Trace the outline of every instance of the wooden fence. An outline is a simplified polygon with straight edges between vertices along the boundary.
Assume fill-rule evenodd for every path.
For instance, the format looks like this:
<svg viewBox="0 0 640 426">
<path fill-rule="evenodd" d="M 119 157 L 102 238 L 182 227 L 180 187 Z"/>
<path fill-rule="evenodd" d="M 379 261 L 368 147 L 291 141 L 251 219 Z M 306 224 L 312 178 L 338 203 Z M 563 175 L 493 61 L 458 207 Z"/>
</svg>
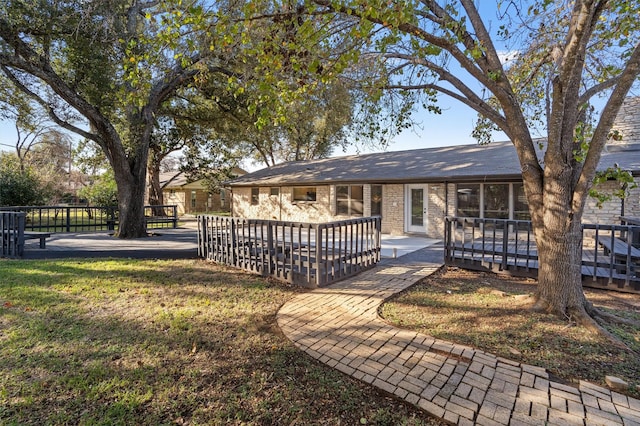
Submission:
<svg viewBox="0 0 640 426">
<path fill-rule="evenodd" d="M 17 258 L 22 256 L 24 248 L 24 246 L 25 212 L 14 212 L 0 211 L 0 233 L 1 237 L 0 242 L 0 257 L 4 257 Z"/>
<path fill-rule="evenodd" d="M 448 217 L 445 220 L 445 263 L 470 269 L 504 272 L 520 276 L 537 277 L 538 265 L 538 254 L 530 221 Z M 582 271 L 583 285 L 590 287 L 605 288 L 634 292 L 640 292 L 640 248 L 633 242 L 640 240 L 640 226 L 626 225 L 583 224 Z"/>
<path fill-rule="evenodd" d="M 105 207 L 83 206 L 14 206 L 0 208 L 4 211 L 24 212 L 26 216 L 25 230 L 29 231 L 50 232 L 78 232 L 108 230 L 114 231 L 118 225 L 118 206 Z M 178 228 L 177 205 L 164 205 L 162 206 L 144 206 L 145 223 L 148 229 L 163 228 Z"/>
<path fill-rule="evenodd" d="M 198 255 L 203 258 L 288 282 L 310 287 L 319 287 L 353 275 L 376 264 L 380 259 L 381 242 L 380 237 L 381 221 L 380 216 L 327 223 L 301 223 L 201 215 L 198 219 Z"/>
</svg>

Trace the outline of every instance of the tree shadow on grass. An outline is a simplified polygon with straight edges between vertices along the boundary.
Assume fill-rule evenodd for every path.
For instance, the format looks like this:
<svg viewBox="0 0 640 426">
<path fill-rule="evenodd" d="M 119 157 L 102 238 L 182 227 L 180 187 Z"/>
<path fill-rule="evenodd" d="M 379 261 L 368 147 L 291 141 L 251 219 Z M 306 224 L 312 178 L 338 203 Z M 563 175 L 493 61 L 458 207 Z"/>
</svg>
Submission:
<svg viewBox="0 0 640 426">
<path fill-rule="evenodd" d="M 574 383 L 581 379 L 604 385 L 604 376 L 614 374 L 634 384 L 640 375 L 640 361 L 635 354 L 614 348 L 604 340 L 570 322 L 549 314 L 536 313 L 529 310 L 528 300 L 514 298 L 514 295 L 531 293 L 536 289 L 530 282 L 487 274 L 462 271 L 455 271 L 430 278 L 384 307 L 384 315 L 395 324 L 443 339 L 481 349 L 494 354 L 517 361 L 546 368 L 557 376 Z M 640 348 L 638 343 L 639 331 L 620 328 L 616 331 L 631 348 Z M 505 292 L 505 296 L 501 295 L 494 290 Z M 632 391 L 632 396 L 638 396 Z"/>
</svg>

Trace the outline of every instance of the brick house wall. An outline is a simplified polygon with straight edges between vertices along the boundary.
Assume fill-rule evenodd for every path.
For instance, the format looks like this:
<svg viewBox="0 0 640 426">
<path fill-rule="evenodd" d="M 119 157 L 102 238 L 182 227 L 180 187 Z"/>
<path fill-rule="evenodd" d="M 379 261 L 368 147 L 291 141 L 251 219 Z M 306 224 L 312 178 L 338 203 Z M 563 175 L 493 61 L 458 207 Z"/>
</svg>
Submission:
<svg viewBox="0 0 640 426">
<path fill-rule="evenodd" d="M 271 195 L 271 187 L 258 187 L 258 203 L 254 205 L 251 201 L 251 187 L 242 187 L 234 188 L 232 192 L 233 199 L 232 204 L 232 215 L 238 217 L 272 220 L 318 223 L 337 220 L 332 213 L 330 193 L 331 189 L 327 184 L 322 186 L 316 186 L 316 202 L 306 201 L 293 202 L 293 187 L 289 186 L 278 187 L 278 195 Z"/>
<path fill-rule="evenodd" d="M 335 221 L 351 218 L 344 215 L 336 215 L 335 185 L 316 185 L 316 202 L 292 202 L 293 186 L 279 187 L 279 195 L 271 195 L 271 187 L 259 187 L 258 205 L 251 205 L 251 188 L 245 187 L 233 188 L 233 215 L 239 217 L 314 223 Z M 456 215 L 456 184 L 448 183 L 428 183 L 428 219 L 426 236 L 440 239 L 444 237 L 444 219 L 446 215 Z M 396 235 L 405 235 L 405 184 L 384 184 L 382 188 L 382 233 Z M 620 224 L 621 200 L 614 197 L 599 209 L 595 199 L 588 198 L 585 208 L 583 221 L 587 223 Z M 640 187 L 631 190 L 629 196 L 625 201 L 625 216 L 640 217 Z M 371 216 L 371 185 L 363 184 L 363 216 Z M 616 188 L 617 182 L 606 182 L 600 186 L 600 191 L 611 192 Z M 640 177 L 636 180 L 640 186 Z"/>
<path fill-rule="evenodd" d="M 228 197 L 225 196 L 226 194 L 215 193 L 211 194 L 201 189 L 176 188 L 178 189 L 165 189 L 163 194 L 165 204 L 170 205 L 177 204 L 178 215 L 206 212 L 220 212 L 229 211 L 230 207 Z M 195 190 L 195 207 L 192 203 L 192 195 Z"/>
<path fill-rule="evenodd" d="M 388 185 L 383 185 L 382 216 L 382 232 L 386 234 L 396 235 L 400 235 L 404 234 L 404 213 L 405 209 L 404 205 L 405 201 L 404 188 L 404 184 L 392 184 Z"/>
<path fill-rule="evenodd" d="M 430 184 L 428 191 L 428 207 L 427 205 L 428 216 L 427 235 L 432 238 L 444 238 L 444 220 L 447 208 L 446 203 L 447 198 L 445 193 L 446 189 L 445 184 Z"/>
</svg>

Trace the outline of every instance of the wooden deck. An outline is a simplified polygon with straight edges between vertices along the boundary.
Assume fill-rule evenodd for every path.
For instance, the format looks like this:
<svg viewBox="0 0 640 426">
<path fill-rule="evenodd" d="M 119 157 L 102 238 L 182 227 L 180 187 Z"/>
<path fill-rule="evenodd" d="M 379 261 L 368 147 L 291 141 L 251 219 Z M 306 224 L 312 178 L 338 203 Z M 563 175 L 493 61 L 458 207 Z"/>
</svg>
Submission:
<svg viewBox="0 0 640 426">
<path fill-rule="evenodd" d="M 475 229 L 454 229 L 452 222 L 447 225 L 445 261 L 447 264 L 475 270 L 483 270 L 535 278 L 538 272 L 538 252 L 530 233 L 520 231 L 510 232 L 514 224 L 505 224 L 506 234 L 499 230 L 492 229 L 488 232 Z M 594 235 L 586 235 L 581 264 L 583 286 L 588 287 L 640 293 L 640 257 L 635 256 L 639 250 L 629 245 L 616 234 L 616 230 L 599 227 Z M 597 241 L 613 241 L 611 244 L 598 244 Z M 477 219 L 472 224 L 477 227 Z M 608 230 L 609 234 L 604 233 Z"/>
<path fill-rule="evenodd" d="M 311 287 L 323 286 L 348 277 L 373 266 L 380 260 L 380 218 L 376 217 L 317 224 L 288 222 L 209 216 L 199 216 L 198 251 L 200 257 L 285 281 Z"/>
<path fill-rule="evenodd" d="M 502 256 L 506 253 L 501 245 L 491 247 L 485 243 L 483 252 L 481 242 L 456 246 L 445 263 L 471 269 L 491 271 L 535 278 L 538 270 L 537 250 L 533 248 L 529 250 L 517 250 L 514 244 L 507 247 L 507 257 Z M 633 292 L 640 292 L 640 278 L 636 274 L 635 264 L 630 274 L 626 273 L 627 265 L 623 263 L 610 263 L 609 259 L 601 260 L 596 260 L 596 250 L 583 250 L 582 266 L 583 285 L 587 287 L 604 288 Z M 597 259 L 604 259 L 604 255 L 601 251 Z"/>
</svg>

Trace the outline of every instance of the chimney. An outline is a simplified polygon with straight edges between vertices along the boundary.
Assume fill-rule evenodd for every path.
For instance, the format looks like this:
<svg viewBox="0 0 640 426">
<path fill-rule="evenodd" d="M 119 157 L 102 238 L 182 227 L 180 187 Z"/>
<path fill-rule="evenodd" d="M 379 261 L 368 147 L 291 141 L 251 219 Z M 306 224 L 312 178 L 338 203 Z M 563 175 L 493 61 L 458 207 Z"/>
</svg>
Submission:
<svg viewBox="0 0 640 426">
<path fill-rule="evenodd" d="M 629 97 L 625 99 L 621 107 L 612 127 L 612 131 L 618 131 L 622 139 L 618 141 L 611 138 L 608 142 L 608 147 L 614 146 L 619 149 L 631 149 L 640 147 L 640 96 L 635 97 Z"/>
</svg>

